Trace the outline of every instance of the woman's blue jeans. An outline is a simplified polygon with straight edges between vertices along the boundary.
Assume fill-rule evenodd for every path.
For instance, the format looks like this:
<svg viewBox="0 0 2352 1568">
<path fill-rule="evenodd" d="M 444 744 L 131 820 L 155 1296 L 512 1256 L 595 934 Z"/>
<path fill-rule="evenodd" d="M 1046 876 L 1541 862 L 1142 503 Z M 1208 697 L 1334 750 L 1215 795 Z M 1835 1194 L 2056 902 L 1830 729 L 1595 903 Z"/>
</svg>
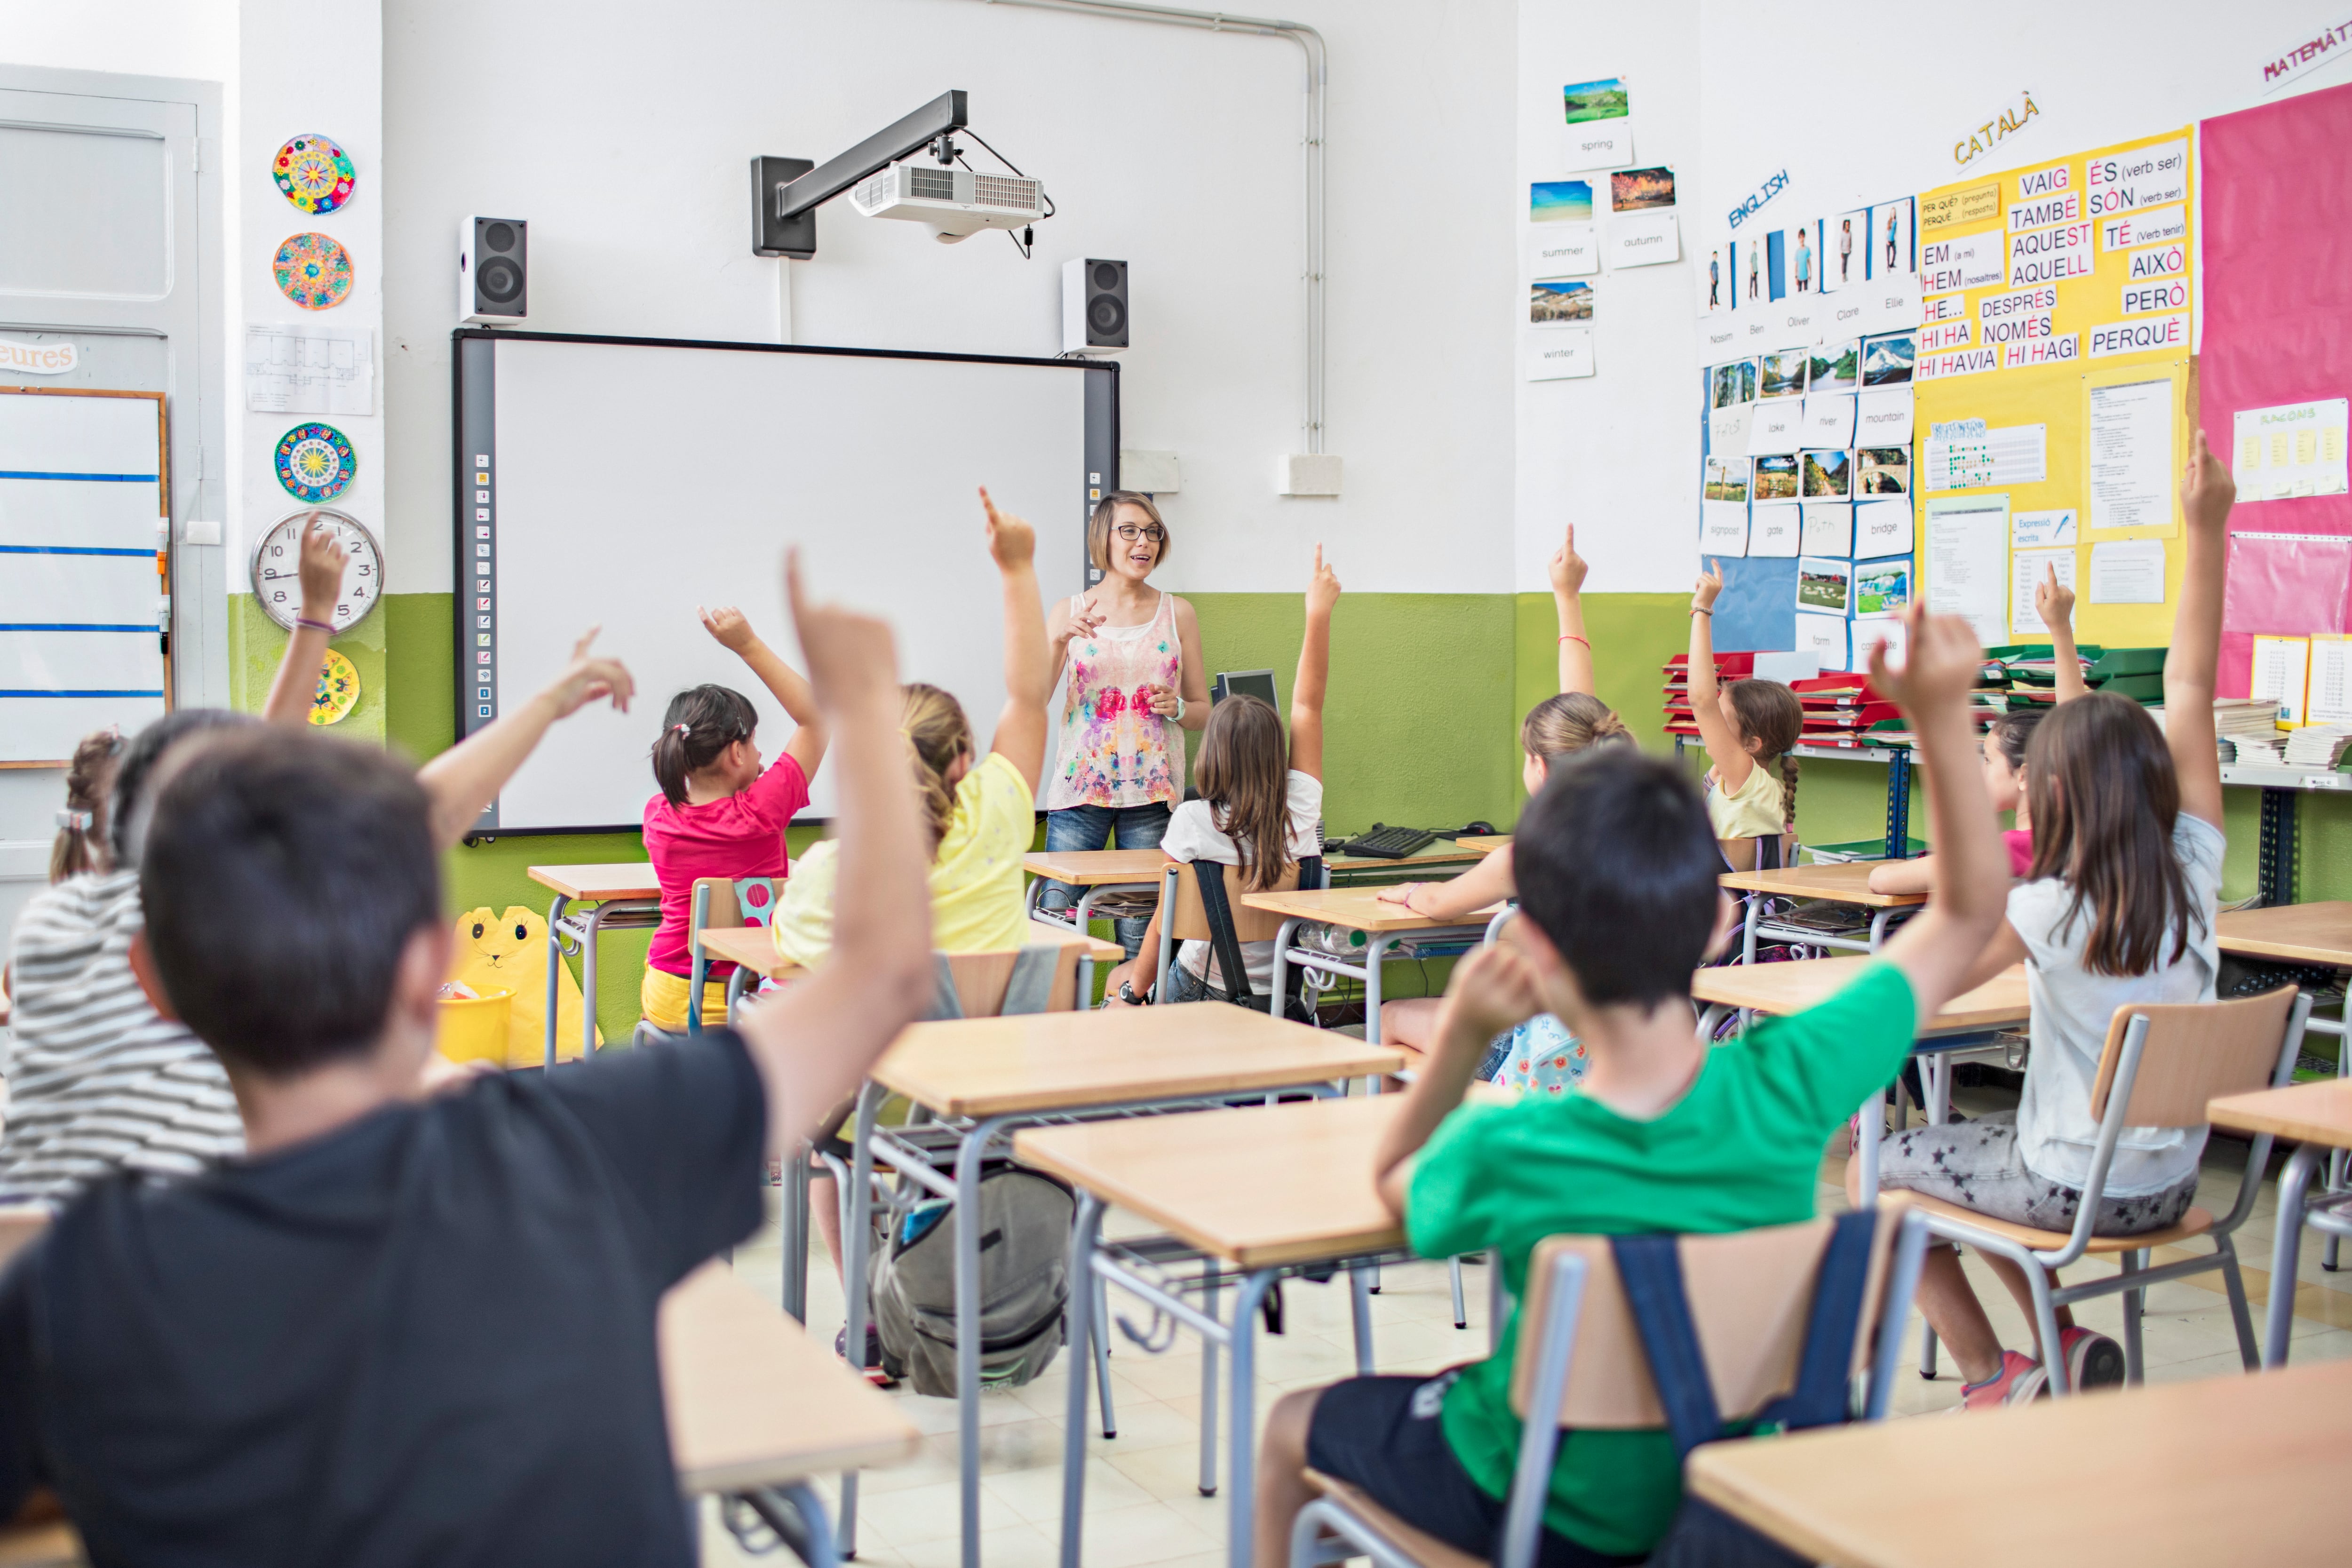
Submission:
<svg viewBox="0 0 2352 1568">
<path fill-rule="evenodd" d="M 1163 802 L 1127 807 L 1083 805 L 1046 813 L 1046 849 L 1058 852 L 1150 848 L 1160 845 L 1171 817 L 1171 807 Z M 1150 919 L 1149 915 L 1120 918 L 1114 921 L 1118 938 L 1129 958 L 1135 957 Z M 1070 885 L 1048 880 L 1039 899 L 1040 908 L 1059 912 L 1074 907 L 1081 890 Z"/>
</svg>

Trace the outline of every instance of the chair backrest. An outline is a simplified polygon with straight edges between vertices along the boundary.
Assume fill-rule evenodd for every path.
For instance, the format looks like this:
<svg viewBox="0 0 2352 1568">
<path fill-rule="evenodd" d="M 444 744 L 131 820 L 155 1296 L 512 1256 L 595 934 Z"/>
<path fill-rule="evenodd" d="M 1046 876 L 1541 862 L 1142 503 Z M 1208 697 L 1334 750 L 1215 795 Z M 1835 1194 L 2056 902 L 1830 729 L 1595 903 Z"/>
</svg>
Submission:
<svg viewBox="0 0 2352 1568">
<path fill-rule="evenodd" d="M 1284 922 L 1283 915 L 1245 907 L 1240 900 L 1245 891 L 1296 889 L 1299 885 L 1300 868 L 1295 863 L 1272 889 L 1248 889 L 1242 868 L 1228 866 L 1223 868 L 1227 903 L 1233 917 L 1235 940 L 1245 942 L 1276 940 Z M 1176 940 L 1213 941 L 1214 937 L 1195 873 L 1188 867 L 1178 868 L 1172 913 L 1162 919 L 1163 931 Z"/>
<path fill-rule="evenodd" d="M 2279 1064 L 2288 1021 L 2298 992 L 2287 985 L 2250 997 L 2195 1004 L 2129 1005 L 2117 1008 L 2111 1020 L 2090 1102 L 2092 1116 L 2103 1119 L 2121 1063 L 2124 1043 L 2136 1016 L 2148 1022 L 2123 1123 L 2133 1127 L 2189 1127 L 2206 1124 L 2210 1099 L 2269 1087 Z"/>
<path fill-rule="evenodd" d="M 696 879 L 692 886 L 689 908 L 700 913 L 694 929 L 738 927 L 744 923 L 736 897 L 735 884 L 730 878 L 706 877 Z"/>
<path fill-rule="evenodd" d="M 963 1016 L 969 1019 L 1000 1015 L 1021 952 L 1018 949 L 945 955 Z M 1045 1011 L 1072 1011 L 1076 1005 L 1076 972 L 1078 961 L 1087 952 L 1083 942 L 1056 943 L 1042 941 L 1034 945 L 1053 945 L 1056 951 L 1055 968 Z"/>
<path fill-rule="evenodd" d="M 1704 1359 L 1725 1421 L 1739 1421 L 1795 1387 L 1817 1277 L 1834 1222 L 1826 1217 L 1791 1225 L 1679 1239 L 1685 1284 Z M 1552 1260 L 1568 1251 L 1585 1259 L 1586 1281 L 1559 1421 L 1561 1426 L 1612 1429 L 1663 1427 L 1667 1420 L 1651 1375 L 1649 1363 L 1606 1237 L 1553 1237 L 1539 1244 L 1528 1264 L 1529 1299 L 1522 1310 L 1511 1396 L 1515 1411 L 1524 1416 L 1534 1381 L 1538 1340 L 1548 1310 Z M 1854 1369 L 1868 1361 L 1894 1245 L 1909 1205 L 1906 1194 L 1882 1195 L 1864 1293 L 1864 1318 L 1854 1337 Z"/>
</svg>

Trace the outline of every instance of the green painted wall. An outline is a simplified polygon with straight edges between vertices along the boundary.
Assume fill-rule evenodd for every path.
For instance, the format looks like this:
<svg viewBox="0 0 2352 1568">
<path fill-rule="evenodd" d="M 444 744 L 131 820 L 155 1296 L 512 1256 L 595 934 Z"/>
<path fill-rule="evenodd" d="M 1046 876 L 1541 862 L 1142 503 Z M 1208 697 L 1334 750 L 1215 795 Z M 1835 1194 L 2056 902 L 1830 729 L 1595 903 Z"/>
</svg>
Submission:
<svg viewBox="0 0 2352 1568">
<path fill-rule="evenodd" d="M 266 701 L 269 685 L 284 656 L 289 636 L 268 617 L 248 593 L 229 596 L 227 623 L 232 704 L 239 710 L 257 712 Z M 382 612 L 370 616 L 352 631 L 331 641 L 330 647 L 351 661 L 359 678 L 362 693 L 352 710 L 335 728 L 337 733 L 382 740 L 386 733 L 391 607 L 389 600 Z M 448 595 L 425 595 L 441 603 L 445 645 L 447 641 Z"/>
</svg>

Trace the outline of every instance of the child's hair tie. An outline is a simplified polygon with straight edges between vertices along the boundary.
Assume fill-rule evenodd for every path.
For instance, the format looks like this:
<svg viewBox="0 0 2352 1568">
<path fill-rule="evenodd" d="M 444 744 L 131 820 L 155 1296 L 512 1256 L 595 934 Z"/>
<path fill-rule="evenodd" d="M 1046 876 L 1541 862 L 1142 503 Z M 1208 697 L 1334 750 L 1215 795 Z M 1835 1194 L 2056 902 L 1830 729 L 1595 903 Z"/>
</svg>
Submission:
<svg viewBox="0 0 2352 1568">
<path fill-rule="evenodd" d="M 682 722 L 673 726 L 675 732 L 684 735 L 690 734 L 690 728 L 688 724 Z"/>
<path fill-rule="evenodd" d="M 94 825 L 94 816 L 92 812 L 85 810 L 59 809 L 56 815 L 57 826 L 61 829 L 88 832 Z"/>
</svg>

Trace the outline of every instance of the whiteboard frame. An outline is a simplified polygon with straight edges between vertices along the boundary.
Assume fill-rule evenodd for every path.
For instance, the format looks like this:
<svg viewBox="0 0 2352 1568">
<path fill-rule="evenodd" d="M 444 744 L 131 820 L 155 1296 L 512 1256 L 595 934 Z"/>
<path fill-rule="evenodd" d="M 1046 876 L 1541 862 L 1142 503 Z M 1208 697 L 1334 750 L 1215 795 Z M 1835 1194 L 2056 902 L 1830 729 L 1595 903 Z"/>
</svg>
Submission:
<svg viewBox="0 0 2352 1568">
<path fill-rule="evenodd" d="M 499 463 L 491 464 L 489 516 L 477 522 L 471 455 L 496 455 L 495 347 L 500 341 L 896 360 L 935 361 L 1063 369 L 1085 375 L 1083 461 L 1071 484 L 1086 513 L 1105 495 L 1119 488 L 1119 367 L 1117 360 L 1076 357 L 1034 357 L 516 331 L 463 326 L 452 331 L 451 532 L 454 740 L 457 743 L 498 719 L 498 703 L 480 704 L 473 695 L 469 657 L 478 652 L 473 615 L 467 611 L 469 547 L 478 542 L 476 528 L 487 525 L 493 552 L 497 547 Z M 640 832 L 641 822 L 502 827 L 498 801 L 492 801 L 467 836 L 467 842 L 506 837 Z M 491 574 L 492 654 L 497 652 L 498 585 L 503 583 L 503 567 Z M 1090 586 L 1101 575 L 1089 560 L 1081 559 L 1077 580 Z M 796 824 L 823 824 L 824 816 L 802 815 Z"/>
</svg>

